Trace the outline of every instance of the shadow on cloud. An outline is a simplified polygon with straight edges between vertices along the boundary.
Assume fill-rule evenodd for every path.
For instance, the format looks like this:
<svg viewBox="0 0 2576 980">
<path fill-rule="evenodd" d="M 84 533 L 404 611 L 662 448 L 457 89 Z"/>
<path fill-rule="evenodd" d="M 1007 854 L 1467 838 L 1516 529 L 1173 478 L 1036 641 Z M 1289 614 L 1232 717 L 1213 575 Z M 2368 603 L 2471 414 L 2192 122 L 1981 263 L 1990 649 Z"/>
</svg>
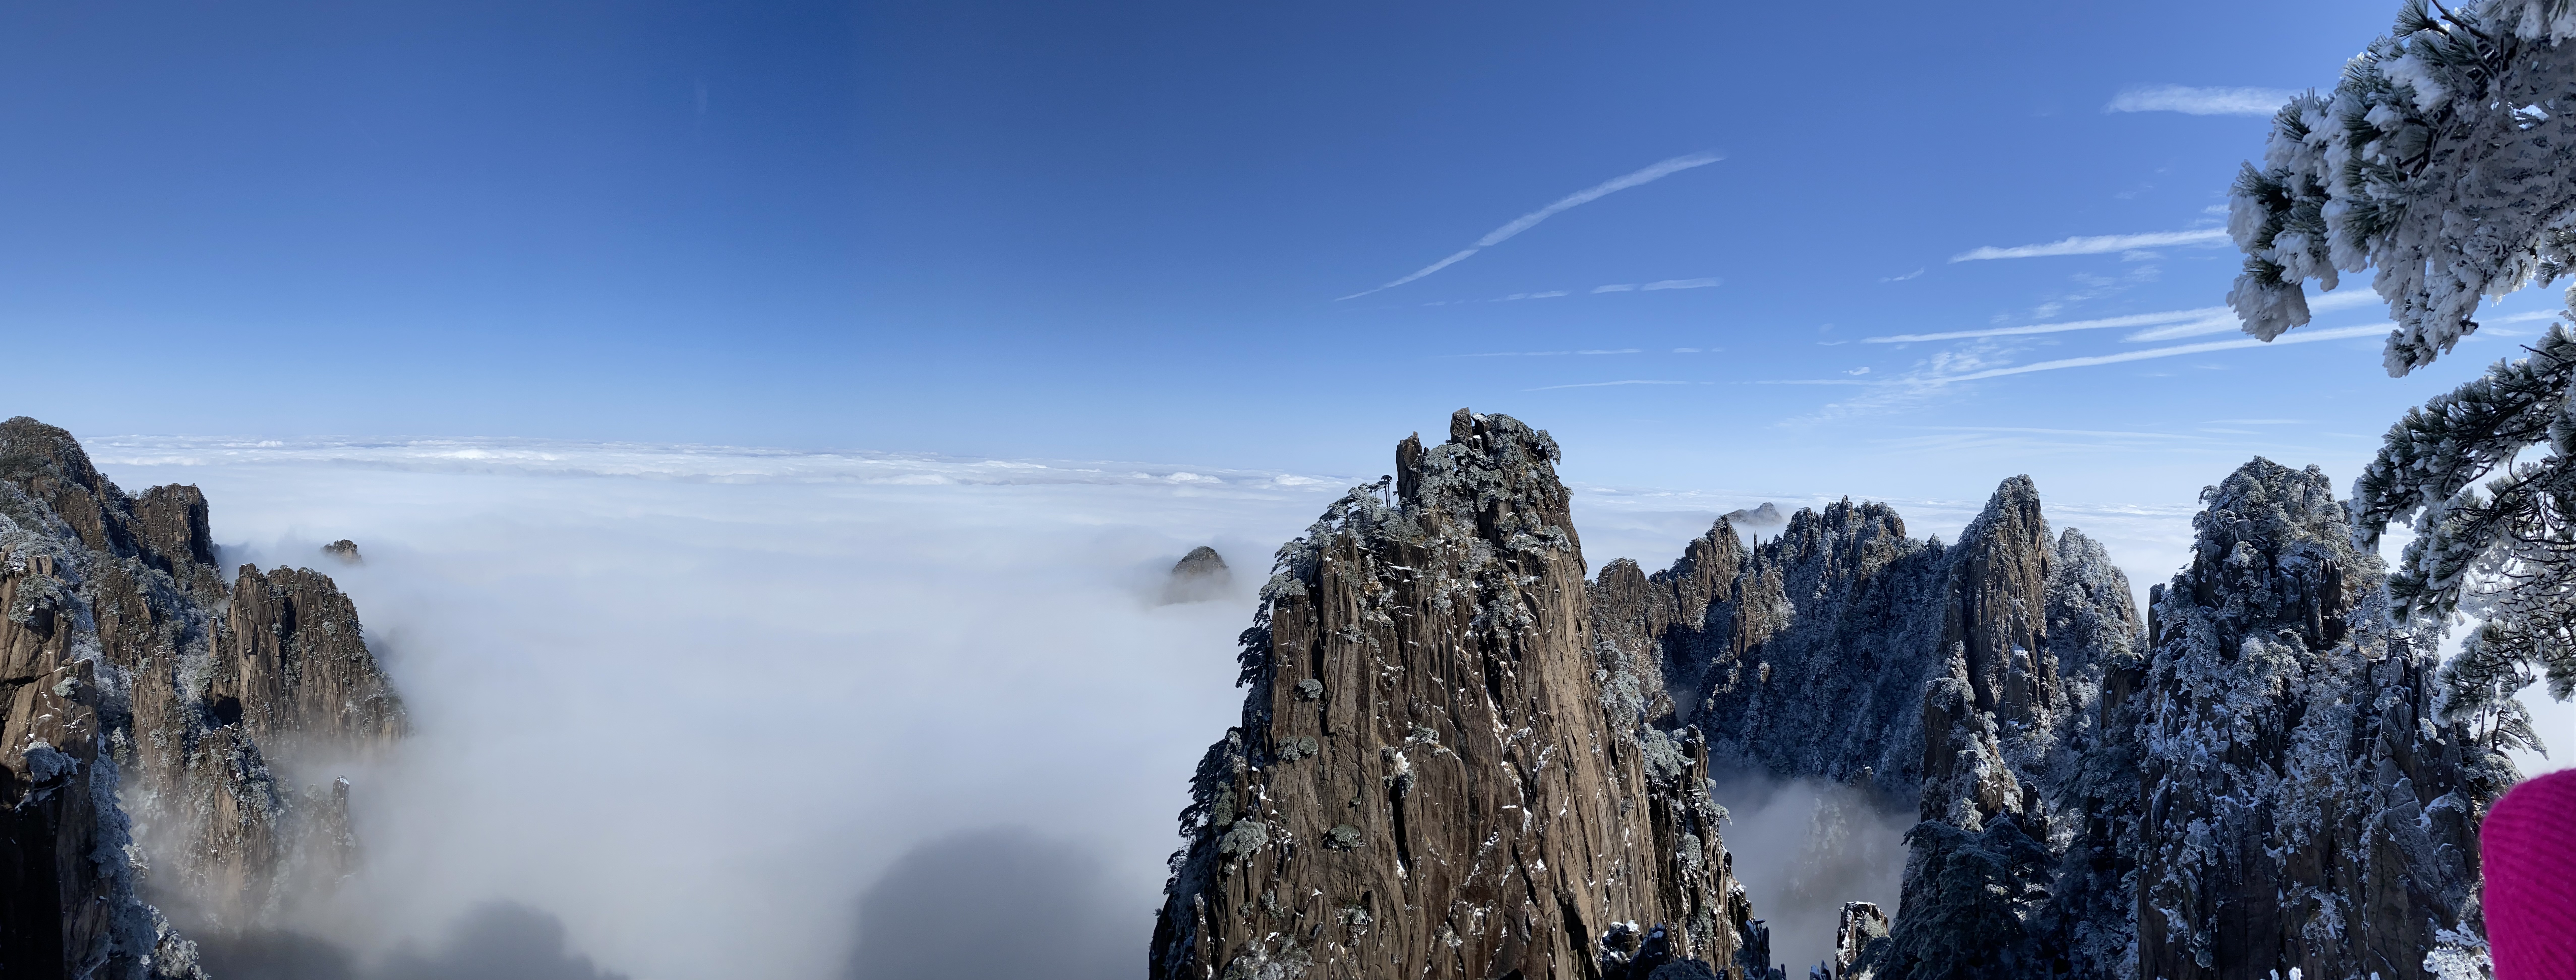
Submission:
<svg viewBox="0 0 2576 980">
<path fill-rule="evenodd" d="M 444 939 L 429 949 L 406 943 L 375 964 L 366 964 L 350 949 L 313 935 L 294 932 L 254 932 L 235 937 L 212 936 L 198 940 L 202 964 L 213 977 L 278 980 L 628 980 L 624 975 L 603 970 L 569 947 L 562 920 L 551 914 L 516 903 L 494 902 L 472 908 L 451 925 Z"/>
<path fill-rule="evenodd" d="M 860 897 L 856 948 L 844 975 L 849 980 L 910 980 L 933 977 L 1047 976 L 1069 980 L 1110 980 L 1135 976 L 1145 965 L 1146 945 L 1126 896 L 1112 886 L 1097 848 L 1044 838 L 1024 827 L 1002 827 L 955 834 L 919 845 L 900 858 Z"/>
</svg>

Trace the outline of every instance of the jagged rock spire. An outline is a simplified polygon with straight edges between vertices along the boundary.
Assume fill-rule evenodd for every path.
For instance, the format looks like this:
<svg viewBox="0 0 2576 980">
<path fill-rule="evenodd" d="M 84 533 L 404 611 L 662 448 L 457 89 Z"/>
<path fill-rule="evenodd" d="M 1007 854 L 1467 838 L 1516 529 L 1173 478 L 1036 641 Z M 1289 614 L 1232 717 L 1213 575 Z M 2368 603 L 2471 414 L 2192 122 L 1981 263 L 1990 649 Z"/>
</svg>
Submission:
<svg viewBox="0 0 2576 980">
<path fill-rule="evenodd" d="M 1552 438 L 1508 417 L 1459 410 L 1442 445 L 1403 440 L 1393 480 L 1356 488 L 1282 551 L 1243 649 L 1244 718 L 1201 762 L 1153 943 L 1151 976 L 1176 980 L 1320 975 L 1398 979 L 1599 976 L 1613 923 L 1665 924 L 1681 957 L 1729 964 L 1750 918 L 1720 841 L 1696 734 L 1647 727 L 1636 681 L 1616 654 L 1595 652 L 1584 569 Z"/>
</svg>

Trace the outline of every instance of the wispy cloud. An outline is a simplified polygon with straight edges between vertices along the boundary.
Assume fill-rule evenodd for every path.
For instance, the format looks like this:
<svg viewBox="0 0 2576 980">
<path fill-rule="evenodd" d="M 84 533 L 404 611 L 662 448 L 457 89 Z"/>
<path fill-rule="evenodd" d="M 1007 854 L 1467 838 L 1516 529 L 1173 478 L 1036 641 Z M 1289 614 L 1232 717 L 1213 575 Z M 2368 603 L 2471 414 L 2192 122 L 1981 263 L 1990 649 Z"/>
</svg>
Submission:
<svg viewBox="0 0 2576 980">
<path fill-rule="evenodd" d="M 2382 334 L 2387 327 L 2372 325 L 2287 334 L 2268 342 L 2251 338 L 2154 348 L 2110 354 L 2063 359 L 1987 369 L 1970 373 L 1926 378 L 1916 383 L 1945 384 L 2042 371 L 2101 365 L 2225 350 L 2352 338 Z"/>
<path fill-rule="evenodd" d="M 2185 310 L 2138 314 L 2089 320 L 1922 334 L 1909 334 L 1863 338 L 1863 343 L 1905 343 L 2050 333 L 2094 329 L 2142 326 L 2185 320 L 2201 320 L 2224 316 L 2233 324 L 2233 312 L 2225 305 Z"/>
<path fill-rule="evenodd" d="M 2567 315 L 2561 310 L 2547 310 L 2515 314 L 2479 321 L 2484 325 L 2492 326 L 2496 325 L 2559 319 Z"/>
<path fill-rule="evenodd" d="M 1902 275 L 1881 278 L 1879 282 L 1898 282 L 1910 280 L 1921 276 L 1927 271 L 1924 267 Z"/>
<path fill-rule="evenodd" d="M 2247 87 L 2197 87 L 2174 85 L 2132 86 L 2120 92 L 2104 108 L 2104 112 L 2143 112 L 2168 111 L 2196 115 L 2235 115 L 2272 116 L 2296 94 L 2287 90 Z"/>
<path fill-rule="evenodd" d="M 1721 161 L 1723 154 L 1704 152 L 1668 159 L 1569 195 L 1494 230 L 1471 245 L 1413 273 L 1374 288 L 1339 298 L 1336 302 L 1348 300 L 1405 284 L 1432 274 L 1519 234 L 1557 214 L 1616 192 L 1649 183 L 1675 173 Z"/>
<path fill-rule="evenodd" d="M 1948 396 L 1954 391 L 1927 379 L 1963 374 L 2003 364 L 2001 344 L 1993 341 L 1976 341 L 1954 348 L 1938 350 L 1907 373 L 1879 382 L 1857 377 L 1830 379 L 1805 379 L 1762 383 L 1814 385 L 1847 385 L 1862 388 L 1849 397 L 1822 406 L 1808 414 L 1784 420 L 1789 425 L 1827 423 L 1853 417 L 1877 415 L 1910 410 Z"/>
<path fill-rule="evenodd" d="M 2219 306 L 2213 316 L 2138 331 L 2121 339 L 2128 342 L 2148 342 L 2234 331 L 2241 328 L 2241 321 L 2232 311 Z M 2376 294 L 2364 289 L 2352 289 L 2310 297 L 2308 303 L 2311 312 L 2322 313 L 2370 305 L 2382 302 Z"/>
<path fill-rule="evenodd" d="M 2111 253 L 2158 247 L 2215 245 L 2227 241 L 2228 235 L 2223 229 L 2210 228 L 2194 230 L 2118 235 L 2072 237 L 2048 243 L 2008 247 L 1985 246 L 1953 256 L 1949 261 L 1953 263 L 1972 261 Z"/>
<path fill-rule="evenodd" d="M 1939 396 L 1956 383 L 2045 371 L 2096 366 L 2227 350 L 2353 338 L 2383 333 L 2385 326 L 2367 326 L 2294 332 L 2269 342 L 2246 338 L 2136 350 L 2015 365 L 2004 362 L 2005 342 L 1979 337 L 1963 347 L 1939 350 L 1909 371 L 1880 381 L 1861 378 L 1789 379 L 1743 382 L 1755 384 L 1855 386 L 1869 389 L 1848 399 L 1822 406 L 1815 412 L 1786 421 L 1790 424 L 1828 422 L 1856 416 L 1882 414 L 1909 409 Z"/>
<path fill-rule="evenodd" d="M 1620 380 L 1615 381 L 1553 385 L 1524 389 L 1526 391 L 1537 391 L 1597 387 L 1641 385 L 1689 385 L 1695 382 L 1672 380 Z"/>
<path fill-rule="evenodd" d="M 1455 357 L 1538 357 L 1600 355 L 1619 355 L 1641 353 L 1640 349 L 1629 348 L 1625 349 L 1599 349 L 1552 351 L 1476 353 L 1472 354 L 1448 355 Z"/>
<path fill-rule="evenodd" d="M 1723 285 L 1724 280 L 1719 277 L 1699 277 L 1701 278 L 1665 280 L 1646 283 L 1609 284 L 1596 287 L 1587 292 L 1593 294 L 1705 288 Z M 1421 306 L 1442 306 L 1489 302 L 1508 302 L 1574 296 L 1573 291 L 1558 289 L 1541 291 L 1514 293 L 1483 300 L 1457 299 L 1423 302 Z"/>
<path fill-rule="evenodd" d="M 2027 334 L 2062 334 L 2073 329 L 2111 329 L 2115 327 L 2155 327 L 2120 338 L 2126 342 L 2149 342 L 2229 332 L 2239 326 L 2235 312 L 2225 306 L 2197 306 L 2193 309 L 2171 309 L 2154 314 L 2132 314 L 2091 319 L 2074 319 L 2056 324 L 2024 324 L 2020 327 L 1985 327 L 1981 329 L 1953 329 L 1935 334 L 1890 334 L 1886 337 L 1861 337 L 1865 345 L 1908 345 L 1935 340 L 1971 340 L 1975 337 L 2023 337 Z M 2379 294 L 2368 291 L 2346 291 L 2308 298 L 2308 308 L 2319 313 L 2375 304 Z M 2545 319 L 2556 314 L 2519 314 L 2494 320 L 2494 324 L 2510 324 L 2528 319 Z"/>
<path fill-rule="evenodd" d="M 1980 426 L 1912 426 L 1908 428 L 1936 431 L 1957 431 L 2080 436 L 2088 437 L 2175 440 L 2189 440 L 2197 437 L 2176 434 L 2127 431 L 2085 430 L 2071 430 L 2048 428 Z"/>
<path fill-rule="evenodd" d="M 1862 343 L 1909 343 L 2028 335 L 2099 329 L 2150 326 L 2121 339 L 2130 342 L 2146 342 L 2226 332 L 2239 328 L 2239 318 L 2225 305 L 2073 321 L 1930 333 L 1893 335 L 1863 338 Z M 2349 290 L 2311 298 L 2309 302 L 2312 312 L 2327 312 L 2377 303 L 2379 297 L 2366 290 Z M 2543 318 L 2557 314 L 2525 314 L 2487 322 L 2504 323 Z"/>
</svg>

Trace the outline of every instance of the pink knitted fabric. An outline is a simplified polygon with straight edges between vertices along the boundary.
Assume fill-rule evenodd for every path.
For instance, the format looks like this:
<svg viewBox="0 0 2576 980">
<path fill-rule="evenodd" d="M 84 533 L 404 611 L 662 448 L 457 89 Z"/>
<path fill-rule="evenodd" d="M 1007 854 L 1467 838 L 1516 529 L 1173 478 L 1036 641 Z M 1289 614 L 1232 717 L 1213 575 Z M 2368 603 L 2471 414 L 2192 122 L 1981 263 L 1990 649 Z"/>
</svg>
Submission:
<svg viewBox="0 0 2576 980">
<path fill-rule="evenodd" d="M 2493 806 L 2480 829 L 2484 887 L 2484 912 L 2497 980 L 2576 980 L 2576 770 L 2562 770 L 2519 783 Z"/>
</svg>

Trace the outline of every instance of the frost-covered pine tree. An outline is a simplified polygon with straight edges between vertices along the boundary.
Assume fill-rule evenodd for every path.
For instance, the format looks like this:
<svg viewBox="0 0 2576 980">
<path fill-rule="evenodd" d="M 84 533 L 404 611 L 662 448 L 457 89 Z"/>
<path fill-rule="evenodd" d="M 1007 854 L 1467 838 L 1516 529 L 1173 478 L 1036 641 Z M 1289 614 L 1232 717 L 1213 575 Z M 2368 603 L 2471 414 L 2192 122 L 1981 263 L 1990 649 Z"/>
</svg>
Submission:
<svg viewBox="0 0 2576 980">
<path fill-rule="evenodd" d="M 2249 258 L 2228 297 L 2248 332 L 2266 340 L 2309 321 L 2304 282 L 2335 289 L 2339 273 L 2375 270 L 2374 286 L 2397 325 L 2387 341 L 2385 364 L 2394 377 L 2430 363 L 2475 329 L 2478 301 L 2576 272 L 2576 3 L 2569 0 L 2470 0 L 2453 10 L 2430 0 L 2408 0 L 2392 31 L 2350 62 L 2332 92 L 2297 96 L 2276 117 L 2262 167 L 2246 166 L 2234 189 L 2229 231 Z M 2391 522 L 2410 521 L 2417 535 L 2388 582 L 2397 613 L 2441 617 L 2467 612 L 2484 620 L 2445 673 L 2450 716 L 2474 722 L 2491 746 L 2538 745 L 2513 693 L 2545 676 L 2556 698 L 2576 695 L 2576 408 L 2576 339 L 2555 325 L 2522 359 L 2498 362 L 2484 376 L 2411 412 L 2395 426 L 2354 489 L 2355 536 L 2370 548 Z"/>
</svg>

